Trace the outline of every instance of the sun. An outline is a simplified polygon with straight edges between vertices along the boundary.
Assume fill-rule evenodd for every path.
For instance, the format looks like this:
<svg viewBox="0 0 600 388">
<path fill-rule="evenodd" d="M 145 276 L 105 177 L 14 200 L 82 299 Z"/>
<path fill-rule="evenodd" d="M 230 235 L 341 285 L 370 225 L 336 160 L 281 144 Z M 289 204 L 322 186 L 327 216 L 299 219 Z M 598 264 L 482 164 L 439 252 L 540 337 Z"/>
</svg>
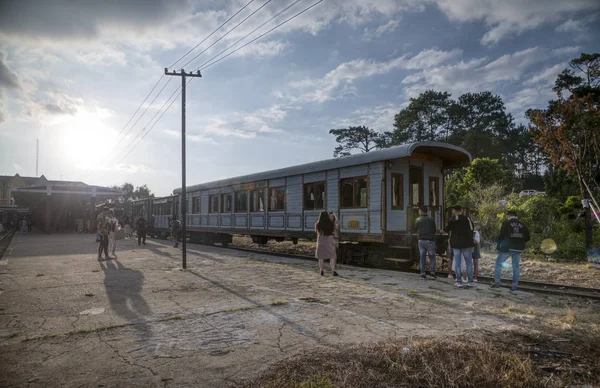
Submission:
<svg viewBox="0 0 600 388">
<path fill-rule="evenodd" d="M 105 124 L 103 114 L 97 112 L 79 111 L 76 115 L 65 118 L 61 125 L 63 132 L 63 156 L 75 167 L 80 169 L 97 170 L 106 168 L 119 154 L 115 152 L 111 153 L 111 149 L 117 136 L 117 132 Z"/>
</svg>

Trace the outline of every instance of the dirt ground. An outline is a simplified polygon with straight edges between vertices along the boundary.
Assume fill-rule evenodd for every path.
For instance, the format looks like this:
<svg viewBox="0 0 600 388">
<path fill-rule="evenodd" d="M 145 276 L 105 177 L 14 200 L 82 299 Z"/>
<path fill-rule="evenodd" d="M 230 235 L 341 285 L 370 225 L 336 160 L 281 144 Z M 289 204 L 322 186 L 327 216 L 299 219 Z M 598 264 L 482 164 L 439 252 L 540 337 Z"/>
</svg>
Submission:
<svg viewBox="0 0 600 388">
<path fill-rule="evenodd" d="M 521 258 L 521 280 L 536 281 L 594 288 L 600 288 L 600 270 L 587 263 L 552 262 L 547 259 L 533 258 L 525 256 Z M 315 242 L 301 241 L 295 246 L 290 241 L 280 242 L 270 241 L 267 245 L 261 248 L 276 252 L 314 256 L 315 248 Z M 480 276 L 494 276 L 495 252 L 489 252 L 483 252 L 480 261 Z M 232 245 L 256 249 L 257 245 L 252 243 L 249 237 L 236 236 Z M 503 268 L 503 278 L 512 279 L 512 268 Z M 438 257 L 437 271 L 447 271 L 447 267 L 442 267 L 440 258 Z"/>
<path fill-rule="evenodd" d="M 132 240 L 119 241 L 118 259 L 97 261 L 93 235 L 52 235 L 18 234 L 0 262 L 0 386 L 13 387 L 186 387 L 261 386 L 256 379 L 284 361 L 329 351 L 345 354 L 352 347 L 368 347 L 419 339 L 435 339 L 512 344 L 521 356 L 541 360 L 532 366 L 574 384 L 598 384 L 600 360 L 594 352 L 600 333 L 600 306 L 596 303 L 546 295 L 485 288 L 456 289 L 449 279 L 421 281 L 415 274 L 340 265 L 340 277 L 319 276 L 315 262 L 188 244 L 188 270 L 181 270 L 181 250 L 162 240 L 148 240 L 148 246 L 139 246 Z"/>
</svg>

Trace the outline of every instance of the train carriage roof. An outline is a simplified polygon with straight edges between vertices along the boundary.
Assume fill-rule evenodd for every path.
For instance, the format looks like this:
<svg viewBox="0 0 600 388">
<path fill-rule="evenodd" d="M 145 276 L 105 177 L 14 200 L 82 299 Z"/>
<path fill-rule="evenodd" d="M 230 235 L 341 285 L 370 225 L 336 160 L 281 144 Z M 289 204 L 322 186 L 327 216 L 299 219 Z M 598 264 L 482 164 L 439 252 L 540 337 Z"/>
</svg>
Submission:
<svg viewBox="0 0 600 388">
<path fill-rule="evenodd" d="M 446 143 L 427 141 L 405 144 L 385 149 L 325 160 L 242 176 L 205 183 L 187 187 L 187 191 L 194 191 L 272 179 L 323 171 L 388 160 L 404 158 L 415 154 L 427 155 L 441 159 L 445 168 L 455 168 L 467 166 L 471 163 L 471 154 L 463 148 Z M 181 188 L 177 188 L 174 193 L 180 193 Z"/>
</svg>

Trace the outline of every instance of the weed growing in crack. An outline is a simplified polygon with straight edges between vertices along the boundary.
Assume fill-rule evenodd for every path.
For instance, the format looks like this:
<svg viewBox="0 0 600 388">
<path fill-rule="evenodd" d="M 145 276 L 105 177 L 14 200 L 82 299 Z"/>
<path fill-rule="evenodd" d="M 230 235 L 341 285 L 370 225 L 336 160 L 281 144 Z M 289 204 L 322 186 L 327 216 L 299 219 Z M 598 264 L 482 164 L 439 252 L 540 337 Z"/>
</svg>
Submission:
<svg viewBox="0 0 600 388">
<path fill-rule="evenodd" d="M 185 319 L 181 316 L 176 315 L 176 316 L 169 317 L 167 318 L 159 319 L 159 322 L 164 322 L 177 320 L 181 320 Z"/>
</svg>

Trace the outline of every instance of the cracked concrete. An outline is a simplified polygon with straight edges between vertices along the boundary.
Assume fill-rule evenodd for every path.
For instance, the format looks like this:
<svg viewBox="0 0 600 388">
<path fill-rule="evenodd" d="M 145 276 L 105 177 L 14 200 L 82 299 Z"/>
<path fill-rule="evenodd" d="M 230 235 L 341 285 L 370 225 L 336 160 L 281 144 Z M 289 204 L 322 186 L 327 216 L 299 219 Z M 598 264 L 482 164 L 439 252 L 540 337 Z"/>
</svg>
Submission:
<svg viewBox="0 0 600 388">
<path fill-rule="evenodd" d="M 381 270 L 339 266 L 340 278 L 318 276 L 315 262 L 250 254 L 233 250 L 189 244 L 188 271 L 180 270 L 180 250 L 161 240 L 148 240 L 148 246 L 138 247 L 133 240 L 119 241 L 118 260 L 97 261 L 95 254 L 97 246 L 92 235 L 68 235 L 17 234 L 2 261 L 9 260 L 0 270 L 0 386 L 145 387 L 215 387 L 231 385 L 240 378 L 250 377 L 277 361 L 301 351 L 410 336 L 458 335 L 472 329 L 492 331 L 518 324 L 482 310 L 478 306 L 505 302 L 534 304 L 542 301 L 541 296 L 522 293 L 515 295 L 495 292 L 482 287 L 476 290 L 456 290 L 449 280 L 421 281 L 417 275 Z"/>
</svg>

